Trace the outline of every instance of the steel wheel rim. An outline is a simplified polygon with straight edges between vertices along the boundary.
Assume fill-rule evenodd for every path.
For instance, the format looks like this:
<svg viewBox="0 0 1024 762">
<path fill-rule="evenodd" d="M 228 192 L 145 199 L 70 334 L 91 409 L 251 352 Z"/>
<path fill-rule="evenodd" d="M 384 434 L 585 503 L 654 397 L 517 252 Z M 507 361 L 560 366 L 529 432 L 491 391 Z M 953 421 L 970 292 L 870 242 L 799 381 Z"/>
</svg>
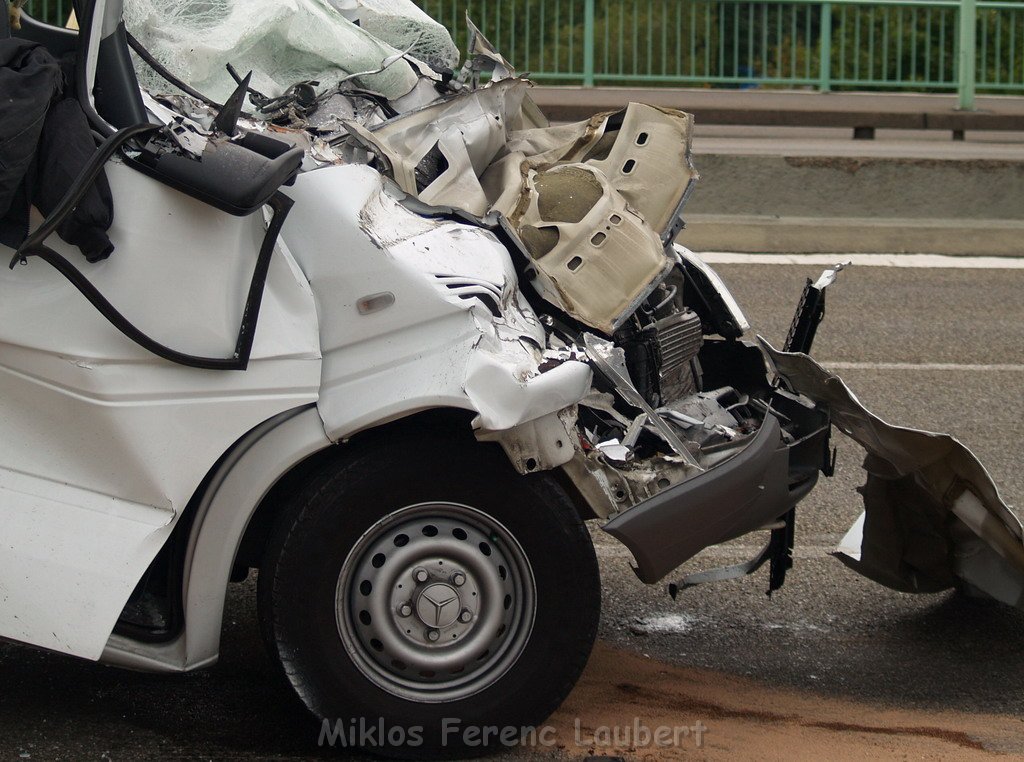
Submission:
<svg viewBox="0 0 1024 762">
<path fill-rule="evenodd" d="M 359 538 L 343 562 L 335 592 L 335 615 L 342 644 L 360 671 L 379 688 L 406 699 L 431 703 L 455 701 L 473 695 L 494 684 L 517 661 L 529 640 L 536 614 L 536 591 L 532 569 L 520 544 L 502 524 L 478 509 L 455 503 L 426 503 L 404 507 L 380 519 Z"/>
</svg>

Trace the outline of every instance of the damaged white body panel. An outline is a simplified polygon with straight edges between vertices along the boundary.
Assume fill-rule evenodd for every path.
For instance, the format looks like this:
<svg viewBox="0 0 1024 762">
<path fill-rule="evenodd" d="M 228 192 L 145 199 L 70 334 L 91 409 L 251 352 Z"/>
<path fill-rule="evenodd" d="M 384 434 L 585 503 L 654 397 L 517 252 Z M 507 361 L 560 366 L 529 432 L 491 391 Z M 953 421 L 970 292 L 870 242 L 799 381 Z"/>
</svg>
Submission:
<svg viewBox="0 0 1024 762">
<path fill-rule="evenodd" d="M 505 429 L 551 414 L 576 403 L 590 388 L 590 368 L 581 362 L 566 363 L 546 374 L 538 371 L 545 339 L 543 327 L 516 287 L 516 276 L 508 253 L 490 232 L 449 221 L 423 218 L 403 207 L 378 173 L 363 166 L 344 166 L 302 175 L 291 192 L 298 203 L 282 235 L 318 293 L 331 295 L 319 300 L 323 373 L 319 406 L 329 435 L 335 441 L 370 425 L 436 407 L 454 407 L 478 412 L 481 429 Z M 306 209 L 317 215 L 327 214 L 349 233 L 344 240 L 303 213 Z M 359 318 L 359 303 L 377 294 L 388 294 L 388 306 Z"/>
<path fill-rule="evenodd" d="M 5 445 L 0 450 L 0 519 L 4 540 L 0 560 L 0 636 L 94 659 L 98 658 L 130 593 L 168 537 L 200 482 L 232 443 L 256 425 L 278 413 L 317 400 L 320 377 L 320 354 L 312 291 L 290 257 L 280 250 L 272 263 L 250 369 L 244 374 L 209 373 L 172 366 L 137 346 L 110 326 L 56 271 L 38 267 L 0 268 L 0 417 Z M 124 255 L 94 268 L 92 282 L 114 298 L 120 309 L 170 344 L 212 354 L 227 352 L 233 344 L 253 249 L 264 231 L 261 217 L 229 218 L 120 164 L 110 164 L 107 172 L 116 201 L 134 213 L 117 217 L 110 236 Z M 173 240 L 163 233 L 169 225 L 180 232 Z M 72 253 L 71 248 L 55 240 L 53 246 Z"/>
</svg>

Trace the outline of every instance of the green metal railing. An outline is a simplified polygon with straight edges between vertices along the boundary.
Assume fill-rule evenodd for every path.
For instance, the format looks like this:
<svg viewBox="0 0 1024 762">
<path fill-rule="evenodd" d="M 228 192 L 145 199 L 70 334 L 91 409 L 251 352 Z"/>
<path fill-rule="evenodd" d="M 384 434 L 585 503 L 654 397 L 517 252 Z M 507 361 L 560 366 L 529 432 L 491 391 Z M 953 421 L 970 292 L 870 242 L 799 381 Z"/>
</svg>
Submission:
<svg viewBox="0 0 1024 762">
<path fill-rule="evenodd" d="M 416 0 L 423 9 L 451 29 L 461 47 L 466 41 L 464 15 L 467 11 L 493 43 L 519 68 L 538 80 L 556 83 L 741 87 L 809 87 L 819 89 L 873 89 L 959 92 L 960 108 L 973 109 L 975 92 L 1024 93 L 1024 2 L 991 0 L 720 0 Z"/>
<path fill-rule="evenodd" d="M 72 0 L 29 0 L 25 7 L 27 12 L 35 18 L 56 26 L 65 26 L 70 15 L 72 7 Z"/>
<path fill-rule="evenodd" d="M 1024 93 L 1024 2 L 993 0 L 653 0 L 415 0 L 429 14 L 446 25 L 464 50 L 466 42 L 466 11 L 510 61 L 537 80 L 556 83 L 738 87 L 812 87 L 823 91 L 842 89 L 957 91 L 961 108 L 972 109 L 976 92 Z M 38 18 L 63 26 L 71 9 L 71 0 L 31 0 L 27 10 Z"/>
</svg>

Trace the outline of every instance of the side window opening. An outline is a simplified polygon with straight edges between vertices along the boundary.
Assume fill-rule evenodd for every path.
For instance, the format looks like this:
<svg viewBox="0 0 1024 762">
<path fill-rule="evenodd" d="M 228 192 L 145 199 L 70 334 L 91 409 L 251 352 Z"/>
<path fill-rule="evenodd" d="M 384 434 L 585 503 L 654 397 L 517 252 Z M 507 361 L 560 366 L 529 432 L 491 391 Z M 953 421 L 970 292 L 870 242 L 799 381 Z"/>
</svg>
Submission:
<svg viewBox="0 0 1024 762">
<path fill-rule="evenodd" d="M 66 54 L 75 52 L 78 42 L 77 22 L 74 28 L 68 28 L 47 23 L 30 15 L 27 9 L 22 9 L 20 23 L 21 29 L 11 31 L 14 36 L 40 43 L 56 58 L 60 58 Z"/>
</svg>

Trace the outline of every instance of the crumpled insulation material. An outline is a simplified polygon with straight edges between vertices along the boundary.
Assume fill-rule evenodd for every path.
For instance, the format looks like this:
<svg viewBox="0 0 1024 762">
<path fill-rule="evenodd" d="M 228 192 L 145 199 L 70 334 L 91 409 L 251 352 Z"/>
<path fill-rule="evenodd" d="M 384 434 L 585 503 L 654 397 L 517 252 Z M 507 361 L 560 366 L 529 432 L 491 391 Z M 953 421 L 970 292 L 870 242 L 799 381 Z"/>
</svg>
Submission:
<svg viewBox="0 0 1024 762">
<path fill-rule="evenodd" d="M 124 16 L 127 29 L 165 66 L 186 82 L 213 99 L 223 102 L 237 86 L 225 68 L 230 62 L 241 75 L 253 70 L 252 87 L 274 98 L 298 82 L 316 80 L 325 89 L 347 75 L 379 69 L 383 60 L 400 51 L 350 20 L 327 0 L 125 0 Z M 395 40 L 413 39 L 416 20 L 414 13 L 400 14 L 402 3 L 358 0 L 356 11 L 371 20 L 371 26 Z M 402 59 L 382 72 L 357 79 L 357 84 L 392 99 L 406 95 L 418 82 L 417 74 L 408 62 Z M 431 55 L 438 50 L 436 22 L 422 23 L 424 49 Z M 139 70 L 143 86 L 156 91 L 166 91 L 167 84 L 145 66 Z M 393 6 L 390 17 L 385 6 Z M 344 0 L 332 0 L 340 6 Z"/>
<path fill-rule="evenodd" d="M 460 53 L 447 29 L 429 16 L 409 0 L 328 0 L 343 16 L 379 39 L 400 50 L 410 49 L 412 55 L 436 69 L 454 69 L 459 63 Z"/>
</svg>

